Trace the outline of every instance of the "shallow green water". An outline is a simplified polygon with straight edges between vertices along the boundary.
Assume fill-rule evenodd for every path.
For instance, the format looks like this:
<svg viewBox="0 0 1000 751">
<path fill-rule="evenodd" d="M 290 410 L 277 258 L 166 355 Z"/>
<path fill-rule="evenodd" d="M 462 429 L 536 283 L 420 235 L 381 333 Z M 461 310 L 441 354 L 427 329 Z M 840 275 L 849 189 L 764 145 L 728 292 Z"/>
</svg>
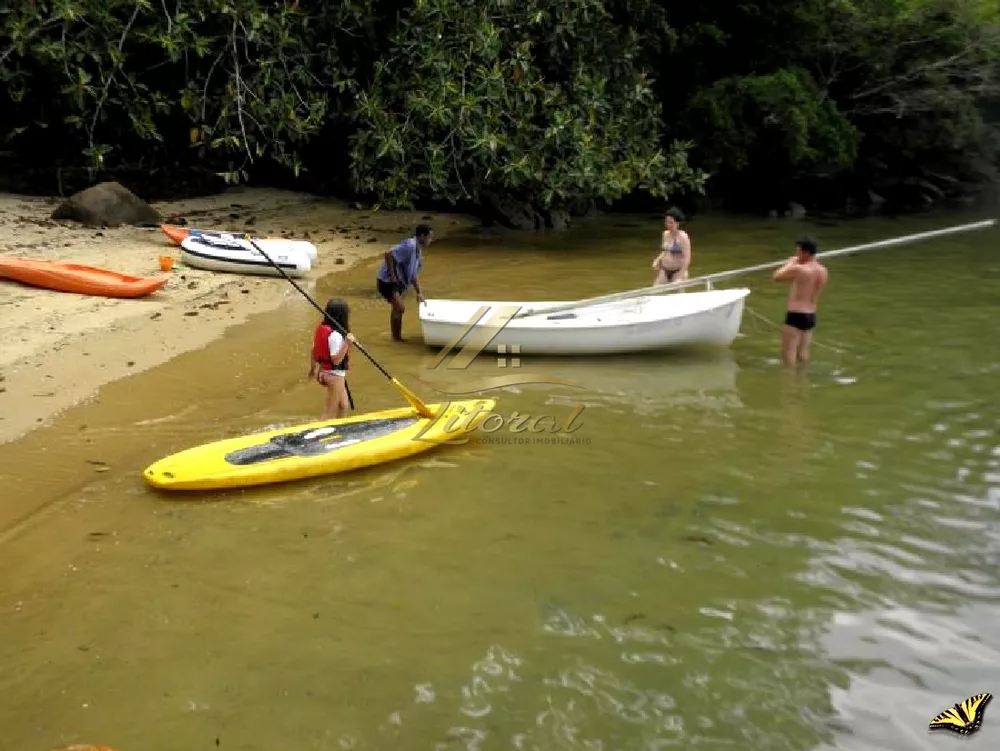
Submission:
<svg viewBox="0 0 1000 751">
<path fill-rule="evenodd" d="M 1000 302 L 998 233 L 994 231 L 831 261 L 831 284 L 821 304 L 814 362 L 806 375 L 785 374 L 775 360 L 784 287 L 753 276 L 743 332 L 730 353 L 579 361 L 526 360 L 522 374 L 573 379 L 585 387 L 526 386 L 499 393 L 503 410 L 565 418 L 583 404 L 576 444 L 478 443 L 352 476 L 182 501 L 146 490 L 138 472 L 158 457 L 205 440 L 315 417 L 321 396 L 302 372 L 314 315 L 303 302 L 237 330 L 220 344 L 104 390 L 100 398 L 4 451 L 0 474 L 21 523 L 0 531 L 0 720 L 6 749 L 44 749 L 75 741 L 107 744 L 121 751 L 328 749 L 904 749 L 944 747 L 951 739 L 927 735 L 930 717 L 975 692 L 1000 690 L 1000 445 L 995 395 L 1000 374 L 1000 347 L 992 322 Z M 438 243 L 430 251 L 424 283 L 430 297 L 568 299 L 646 284 L 658 223 L 640 217 L 606 221 L 547 238 L 519 236 Z M 355 331 L 387 368 L 430 400 L 443 383 L 425 348 L 387 343 L 385 310 L 372 291 L 373 265 L 321 281 L 318 296 L 344 295 L 353 303 Z M 692 223 L 696 275 L 784 257 L 801 225 L 708 219 Z M 978 218 L 952 216 L 811 228 L 827 249 Z M 365 362 L 357 362 L 351 384 L 362 411 L 397 406 L 400 397 Z M 1000 740 L 993 706 L 973 743 L 984 748 Z M 112 470 L 96 474 L 87 461 L 106 461 Z M 405 330 L 420 338 L 412 310 Z M 493 371 L 485 360 L 469 376 Z"/>
</svg>

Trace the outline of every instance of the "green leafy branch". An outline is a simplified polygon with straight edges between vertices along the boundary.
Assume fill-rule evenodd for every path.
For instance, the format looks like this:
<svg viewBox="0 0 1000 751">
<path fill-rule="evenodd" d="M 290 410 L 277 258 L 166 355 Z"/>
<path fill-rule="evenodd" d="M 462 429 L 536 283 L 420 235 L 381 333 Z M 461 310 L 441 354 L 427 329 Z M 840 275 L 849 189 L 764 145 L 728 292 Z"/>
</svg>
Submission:
<svg viewBox="0 0 1000 751">
<path fill-rule="evenodd" d="M 376 194 L 386 206 L 408 205 L 421 196 L 451 201 L 478 200 L 486 190 L 513 195 L 545 208 L 559 206 L 581 197 L 617 198 L 639 187 L 661 196 L 680 188 L 702 189 L 705 175 L 686 164 L 687 143 L 675 142 L 667 154 L 660 149 L 660 110 L 647 75 L 636 63 L 643 57 L 639 33 L 616 24 L 602 1 L 586 0 L 568 4 L 537 0 L 516 4 L 501 1 L 419 0 L 394 37 L 391 55 L 377 66 L 373 84 L 357 98 L 358 131 L 352 141 L 352 170 L 358 189 Z"/>
<path fill-rule="evenodd" d="M 155 7 L 147 0 L 30 0 L 0 19 L 0 28 L 12 42 L 0 54 L 0 80 L 7 84 L 11 102 L 30 114 L 48 115 L 14 126 L 12 136 L 50 125 L 54 111 L 62 122 L 81 133 L 82 148 L 94 169 L 104 168 L 107 157 L 135 139 L 164 143 L 165 133 L 176 139 L 178 122 L 189 122 L 188 145 L 204 158 L 215 152 L 231 156 L 224 175 L 233 180 L 245 177 L 245 164 L 265 155 L 297 171 L 301 168 L 297 148 L 320 130 L 327 118 L 329 94 L 352 90 L 355 83 L 339 56 L 334 33 L 361 28 L 368 4 L 364 2 L 347 3 L 309 16 L 294 5 L 277 6 L 257 0 L 189 0 L 170 11 L 163 0 Z M 40 86 L 58 80 L 60 99 L 25 104 Z"/>
</svg>

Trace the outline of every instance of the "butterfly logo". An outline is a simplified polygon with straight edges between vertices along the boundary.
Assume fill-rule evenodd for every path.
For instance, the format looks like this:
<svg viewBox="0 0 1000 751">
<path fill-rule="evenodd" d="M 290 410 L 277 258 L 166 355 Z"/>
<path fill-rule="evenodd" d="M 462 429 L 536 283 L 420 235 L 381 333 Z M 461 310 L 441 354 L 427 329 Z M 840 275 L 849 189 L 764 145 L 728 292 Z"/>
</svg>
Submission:
<svg viewBox="0 0 1000 751">
<path fill-rule="evenodd" d="M 947 730 L 962 735 L 969 735 L 975 732 L 980 728 L 986 707 L 993 697 L 991 693 L 980 693 L 969 698 L 936 716 L 930 723 L 929 730 Z"/>
</svg>

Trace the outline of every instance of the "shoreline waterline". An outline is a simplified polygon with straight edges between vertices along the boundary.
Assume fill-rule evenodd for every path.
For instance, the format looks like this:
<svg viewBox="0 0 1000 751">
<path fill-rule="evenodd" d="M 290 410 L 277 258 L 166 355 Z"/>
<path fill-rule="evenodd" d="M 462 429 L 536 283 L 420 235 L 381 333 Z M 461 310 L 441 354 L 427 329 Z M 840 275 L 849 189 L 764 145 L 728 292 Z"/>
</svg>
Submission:
<svg viewBox="0 0 1000 751">
<path fill-rule="evenodd" d="M 186 352 L 201 349 L 257 315 L 271 313 L 297 293 L 283 278 L 216 273 L 175 265 L 163 289 L 144 299 L 122 300 L 55 292 L 0 280 L 0 333 L 5 343 L 0 352 L 0 444 L 14 441 L 76 404 L 97 397 L 102 386 L 160 365 Z M 463 215 L 363 211 L 310 195 L 265 189 L 235 188 L 222 195 L 152 204 L 164 217 L 191 214 L 189 225 L 214 229 L 249 230 L 263 236 L 284 236 L 308 239 L 318 247 L 318 258 L 309 276 L 298 284 L 308 291 L 327 275 L 344 271 L 379 254 L 404 237 L 421 221 L 433 223 L 439 236 L 475 223 Z M 60 199 L 0 194 L 0 255 L 75 262 L 142 276 L 159 276 L 158 256 L 179 253 L 159 230 L 126 227 L 101 230 L 53 222 L 47 218 Z"/>
</svg>

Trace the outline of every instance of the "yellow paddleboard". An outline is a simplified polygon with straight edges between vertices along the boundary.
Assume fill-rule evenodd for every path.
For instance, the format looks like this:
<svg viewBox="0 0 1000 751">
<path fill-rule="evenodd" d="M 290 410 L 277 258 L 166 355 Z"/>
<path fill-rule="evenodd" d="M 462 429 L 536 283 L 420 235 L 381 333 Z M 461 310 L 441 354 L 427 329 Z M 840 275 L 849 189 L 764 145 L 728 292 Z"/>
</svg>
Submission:
<svg viewBox="0 0 1000 751">
<path fill-rule="evenodd" d="M 173 490 L 205 490 L 243 487 L 295 480 L 349 471 L 396 460 L 427 451 L 445 443 L 462 443 L 474 437 L 474 432 L 491 413 L 497 402 L 492 399 L 475 399 L 428 405 L 435 414 L 434 419 L 424 418 L 411 407 L 383 411 L 330 421 L 310 423 L 211 443 L 189 449 L 161 459 L 144 470 L 144 479 L 154 487 Z"/>
</svg>

